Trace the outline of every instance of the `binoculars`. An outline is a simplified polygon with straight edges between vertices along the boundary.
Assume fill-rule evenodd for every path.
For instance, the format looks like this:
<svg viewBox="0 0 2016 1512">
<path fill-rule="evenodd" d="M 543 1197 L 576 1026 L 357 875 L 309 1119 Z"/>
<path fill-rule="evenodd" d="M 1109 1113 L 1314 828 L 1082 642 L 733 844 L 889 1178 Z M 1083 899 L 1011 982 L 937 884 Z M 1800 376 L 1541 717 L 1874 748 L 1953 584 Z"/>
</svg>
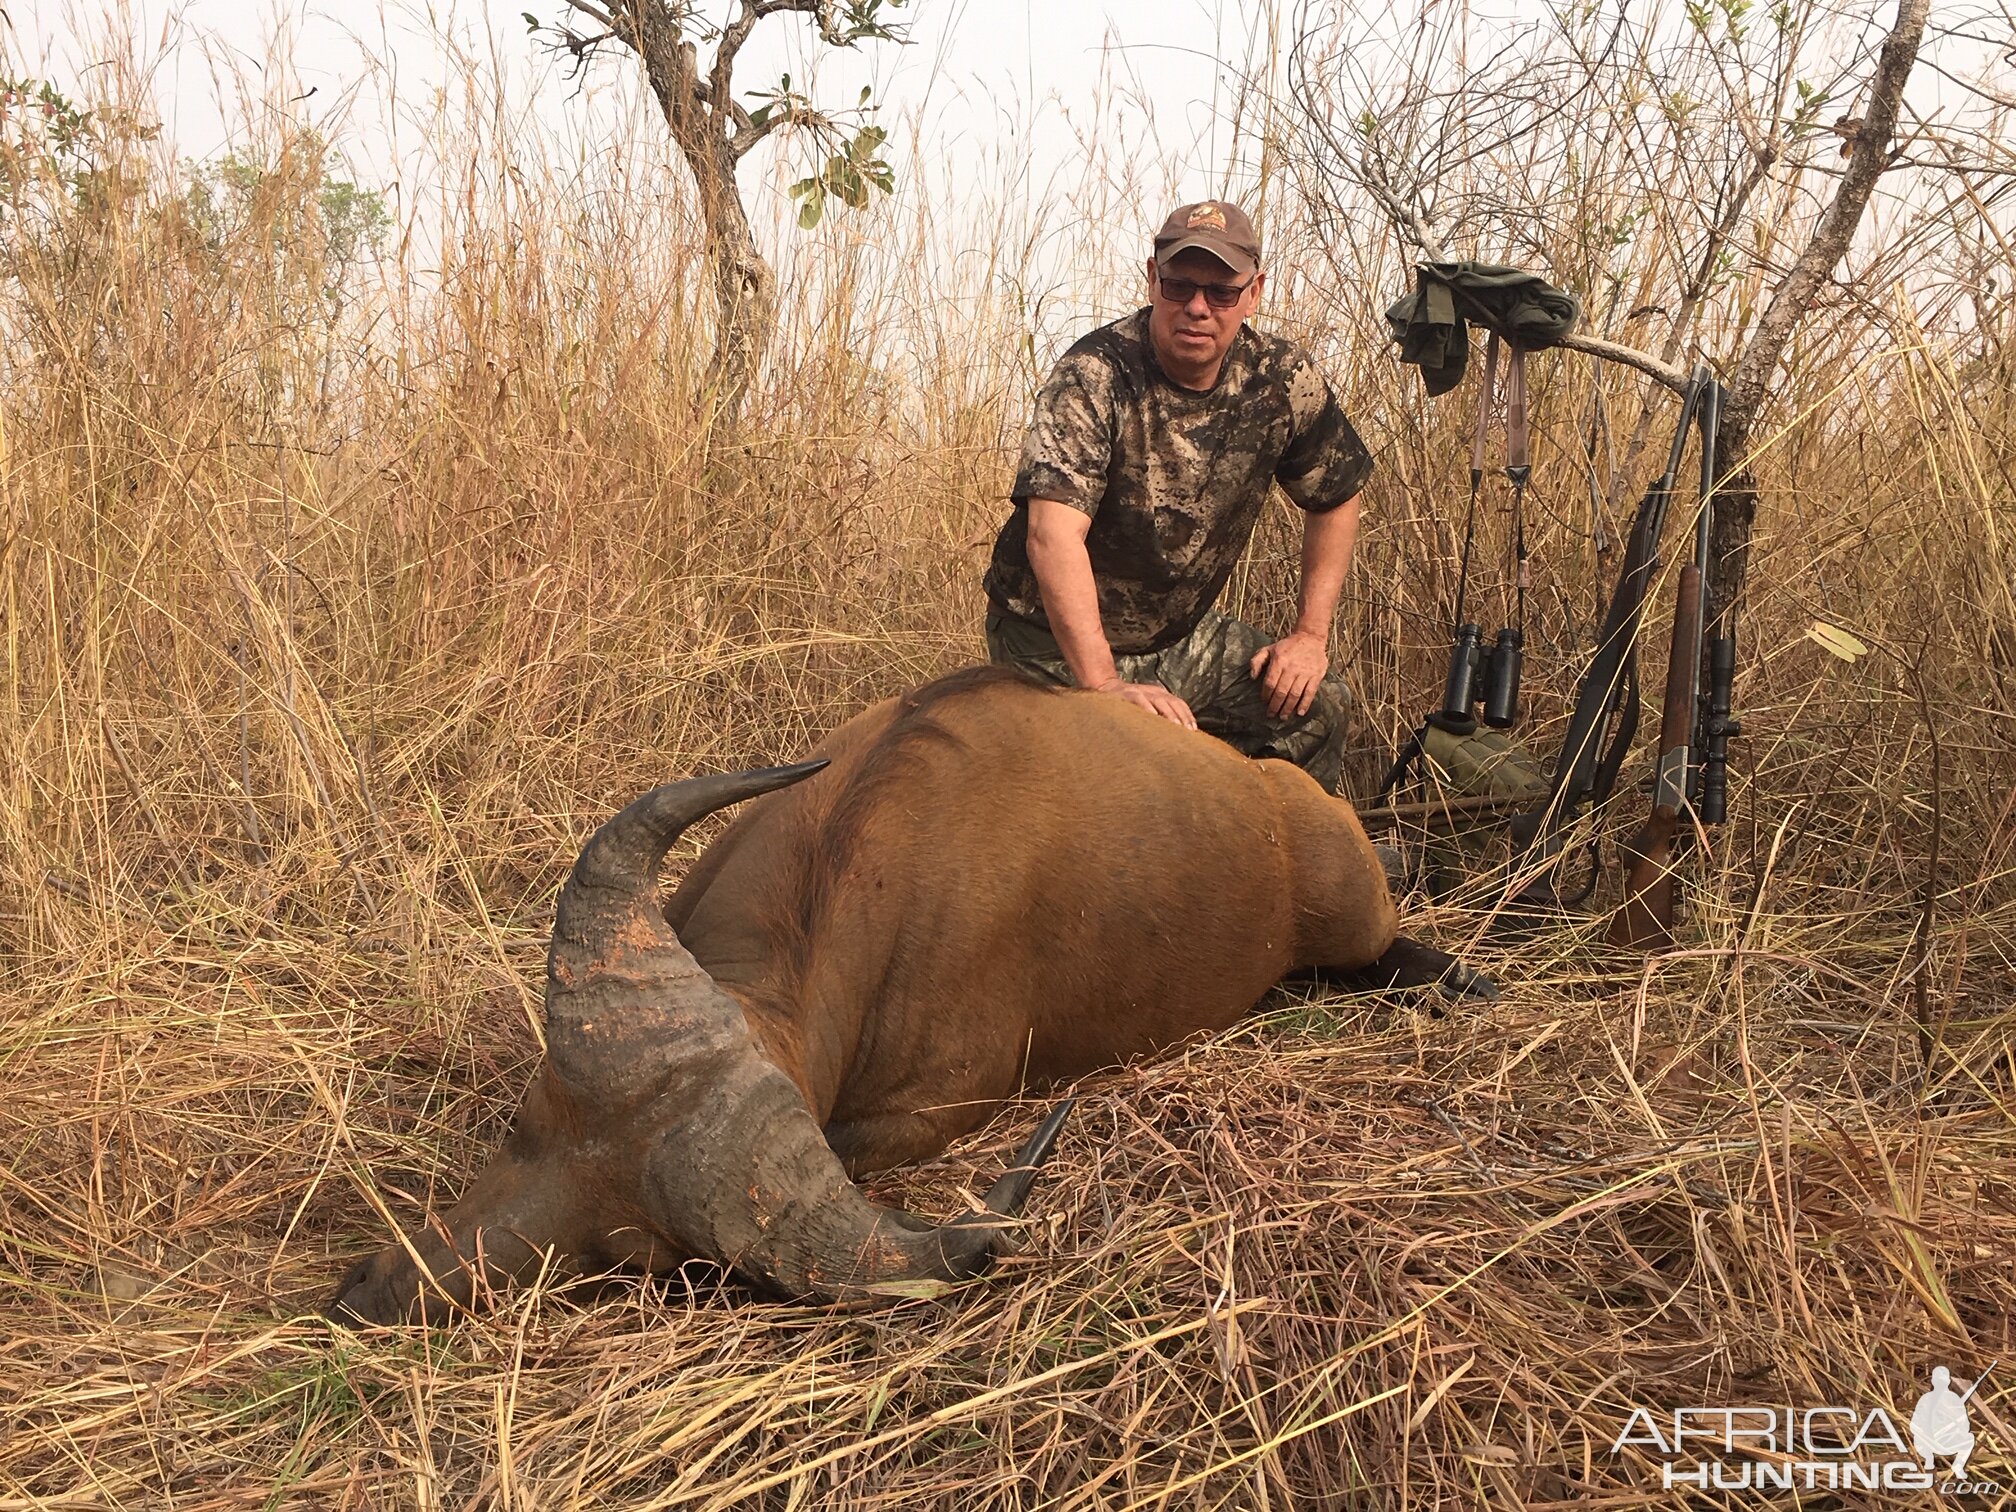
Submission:
<svg viewBox="0 0 2016 1512">
<path fill-rule="evenodd" d="M 1438 725 L 1454 734 L 1467 734 L 1475 729 L 1474 705 L 1483 703 L 1482 722 L 1494 730 L 1511 727 L 1517 720 L 1520 679 L 1523 668 L 1523 633 L 1510 627 L 1499 630 L 1488 655 L 1483 648 L 1483 632 L 1477 624 L 1465 623 L 1459 628 L 1450 663 L 1442 705 L 1434 717 Z"/>
</svg>

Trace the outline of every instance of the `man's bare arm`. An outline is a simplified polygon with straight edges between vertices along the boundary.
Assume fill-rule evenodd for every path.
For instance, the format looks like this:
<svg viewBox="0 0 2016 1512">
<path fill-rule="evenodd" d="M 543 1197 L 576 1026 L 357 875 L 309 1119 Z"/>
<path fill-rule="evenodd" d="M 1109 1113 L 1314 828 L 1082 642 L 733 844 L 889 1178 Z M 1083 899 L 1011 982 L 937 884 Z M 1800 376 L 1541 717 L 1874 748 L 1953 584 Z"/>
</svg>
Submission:
<svg viewBox="0 0 2016 1512">
<path fill-rule="evenodd" d="M 1296 630 L 1311 633 L 1326 641 L 1354 554 L 1361 513 L 1361 498 L 1356 495 L 1330 511 L 1305 516 L 1301 579 Z"/>
<path fill-rule="evenodd" d="M 1196 729 L 1195 719 L 1186 703 L 1161 685 L 1128 683 L 1120 680 L 1100 617 L 1096 585 L 1086 544 L 1092 518 L 1061 501 L 1037 498 L 1028 501 L 1027 553 L 1039 587 L 1049 625 L 1075 682 L 1081 687 L 1114 693 L 1186 728 Z"/>
<path fill-rule="evenodd" d="M 1329 631 L 1354 552 L 1361 511 L 1360 497 L 1356 496 L 1328 511 L 1305 515 L 1301 578 L 1296 625 L 1289 635 L 1256 653 L 1248 671 L 1263 684 L 1270 718 L 1301 717 L 1309 711 L 1328 666 Z"/>
</svg>

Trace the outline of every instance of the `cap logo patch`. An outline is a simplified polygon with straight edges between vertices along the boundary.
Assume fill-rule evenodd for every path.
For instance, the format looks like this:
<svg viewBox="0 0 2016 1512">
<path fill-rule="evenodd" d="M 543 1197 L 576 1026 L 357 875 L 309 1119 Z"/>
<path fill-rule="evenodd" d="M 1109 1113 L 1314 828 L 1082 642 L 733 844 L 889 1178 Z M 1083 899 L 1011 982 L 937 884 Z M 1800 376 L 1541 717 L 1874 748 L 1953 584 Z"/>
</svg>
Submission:
<svg viewBox="0 0 2016 1512">
<path fill-rule="evenodd" d="M 1192 230 L 1204 226 L 1222 232 L 1227 231 L 1227 221 L 1222 207 L 1214 202 L 1206 202 L 1196 206 L 1189 212 L 1185 227 Z"/>
</svg>

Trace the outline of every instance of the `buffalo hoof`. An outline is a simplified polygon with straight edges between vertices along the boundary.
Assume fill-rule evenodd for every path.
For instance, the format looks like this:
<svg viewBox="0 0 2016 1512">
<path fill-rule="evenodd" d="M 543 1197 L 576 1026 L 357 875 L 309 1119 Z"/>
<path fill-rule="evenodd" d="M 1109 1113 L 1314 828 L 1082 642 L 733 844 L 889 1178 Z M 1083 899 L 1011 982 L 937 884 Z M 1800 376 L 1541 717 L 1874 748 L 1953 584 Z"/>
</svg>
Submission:
<svg viewBox="0 0 2016 1512">
<path fill-rule="evenodd" d="M 326 1321 L 346 1327 L 385 1325 L 403 1320 L 403 1310 L 393 1306 L 374 1273 L 377 1255 L 362 1258 L 346 1272 L 320 1311 Z"/>
<path fill-rule="evenodd" d="M 401 1246 L 393 1246 L 361 1259 L 348 1270 L 320 1312 L 325 1320 L 345 1328 L 396 1326 L 415 1323 L 433 1328 L 450 1322 L 458 1308 L 449 1298 L 422 1283 L 421 1275 Z M 450 1285 L 464 1283 L 464 1295 L 457 1301 L 466 1301 L 467 1274 L 455 1267 L 443 1266 L 443 1280 Z"/>
<path fill-rule="evenodd" d="M 1347 992 L 1403 991 L 1409 993 L 1432 989 L 1439 998 L 1451 1002 L 1496 1000 L 1501 994 L 1491 978 L 1470 968 L 1450 954 L 1401 935 L 1383 955 L 1367 966 L 1349 969 L 1318 967 L 1308 975 L 1319 985 Z"/>
</svg>

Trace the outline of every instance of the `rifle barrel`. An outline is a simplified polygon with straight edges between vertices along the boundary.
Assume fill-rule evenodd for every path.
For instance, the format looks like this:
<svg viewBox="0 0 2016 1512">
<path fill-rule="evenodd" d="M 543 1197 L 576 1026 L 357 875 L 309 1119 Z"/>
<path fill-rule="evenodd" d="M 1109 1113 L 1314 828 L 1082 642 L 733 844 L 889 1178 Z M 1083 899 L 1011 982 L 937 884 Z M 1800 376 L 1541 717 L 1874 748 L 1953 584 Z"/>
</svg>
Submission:
<svg viewBox="0 0 2016 1512">
<path fill-rule="evenodd" d="M 1985 1380 L 1999 1362 L 1999 1359 L 1991 1362 L 1990 1366 L 1977 1377 L 1960 1398 L 1960 1404 L 1964 1406 L 1978 1388 Z"/>
</svg>

